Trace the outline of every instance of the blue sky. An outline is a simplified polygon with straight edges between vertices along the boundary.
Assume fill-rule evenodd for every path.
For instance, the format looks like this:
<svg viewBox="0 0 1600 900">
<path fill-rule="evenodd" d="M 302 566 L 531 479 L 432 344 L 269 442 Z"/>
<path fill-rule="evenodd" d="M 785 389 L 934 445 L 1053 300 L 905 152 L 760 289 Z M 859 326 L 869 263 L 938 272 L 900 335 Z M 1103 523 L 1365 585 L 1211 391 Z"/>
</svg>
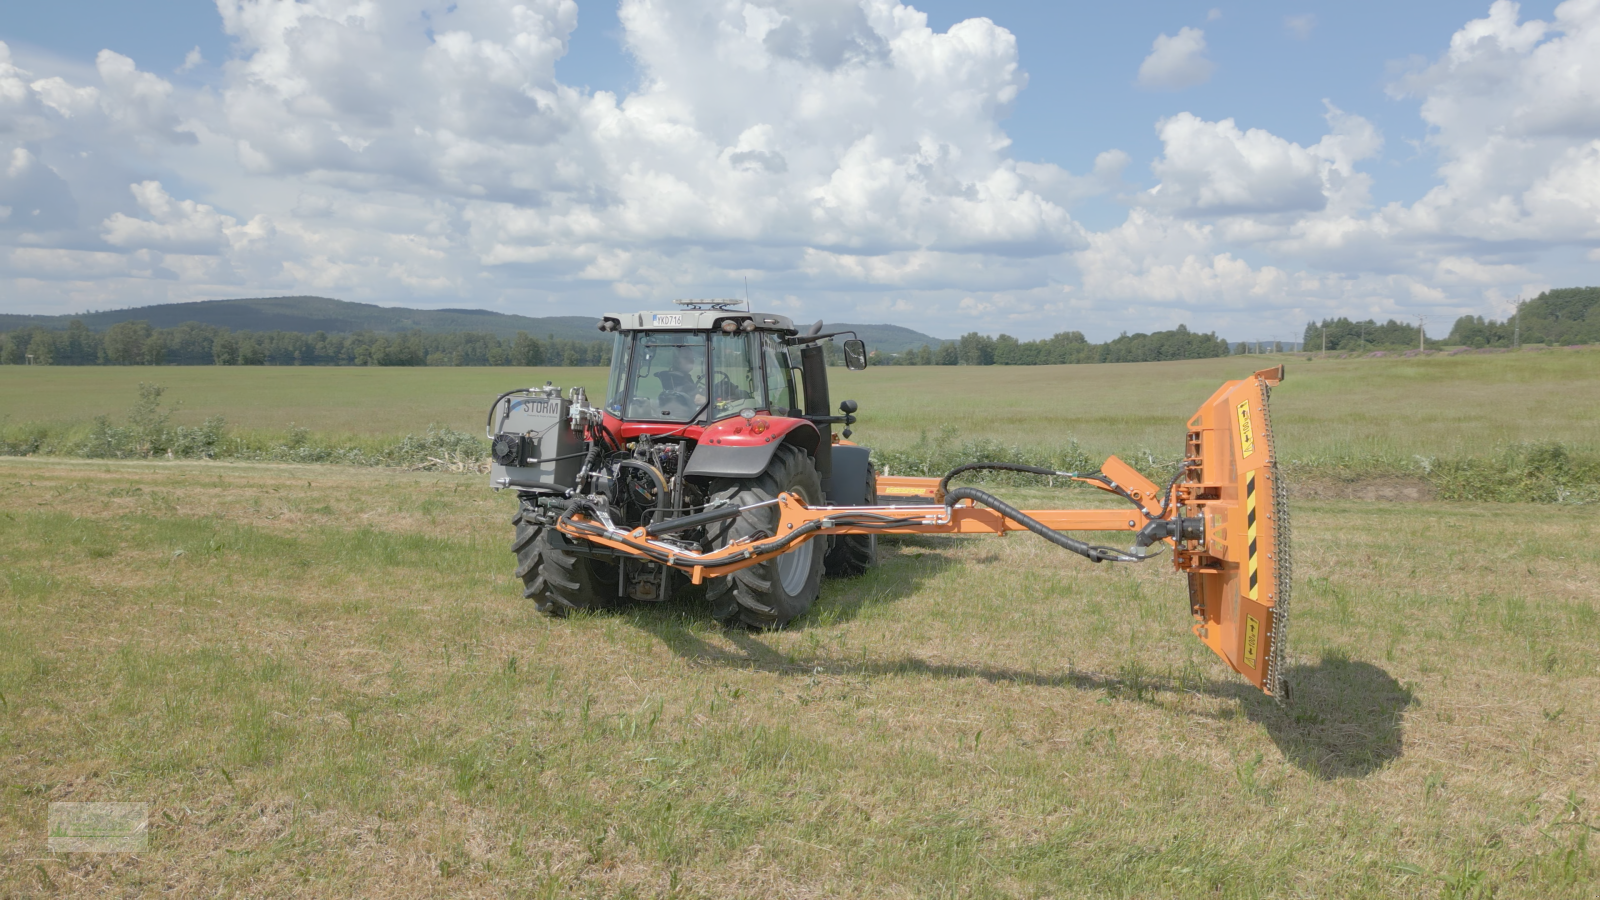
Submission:
<svg viewBox="0 0 1600 900">
<path fill-rule="evenodd" d="M 1600 255 L 1600 3 L 1161 3 L 1117 4 L 861 0 L 629 0 L 623 4 L 487 0 L 383 3 L 375 13 L 354 0 L 173 0 L 157 5 L 61 0 L 10 10 L 0 26 L 18 101 L 0 112 L 0 148 L 12 161 L 0 191 L 1 311 L 50 313 L 216 297 L 311 293 L 396 305 L 482 307 L 540 315 L 649 305 L 675 296 L 725 293 L 748 277 L 753 291 L 787 313 L 898 322 L 946 336 L 973 329 L 1035 337 L 1072 327 L 1098 337 L 1183 323 L 1240 338 L 1293 336 L 1309 317 L 1501 314 L 1511 298 L 1547 287 L 1590 282 Z"/>
</svg>

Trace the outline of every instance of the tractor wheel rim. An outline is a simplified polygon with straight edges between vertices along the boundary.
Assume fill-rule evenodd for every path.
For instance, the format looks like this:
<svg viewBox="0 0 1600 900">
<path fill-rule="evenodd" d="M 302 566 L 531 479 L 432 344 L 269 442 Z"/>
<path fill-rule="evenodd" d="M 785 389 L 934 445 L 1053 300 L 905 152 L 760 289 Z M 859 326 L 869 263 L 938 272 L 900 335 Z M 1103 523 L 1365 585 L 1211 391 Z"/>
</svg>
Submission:
<svg viewBox="0 0 1600 900">
<path fill-rule="evenodd" d="M 790 596 L 796 596 L 803 590 L 809 577 L 814 551 L 813 541 L 804 541 L 793 549 L 777 557 L 776 561 L 779 582 L 785 593 Z"/>
</svg>

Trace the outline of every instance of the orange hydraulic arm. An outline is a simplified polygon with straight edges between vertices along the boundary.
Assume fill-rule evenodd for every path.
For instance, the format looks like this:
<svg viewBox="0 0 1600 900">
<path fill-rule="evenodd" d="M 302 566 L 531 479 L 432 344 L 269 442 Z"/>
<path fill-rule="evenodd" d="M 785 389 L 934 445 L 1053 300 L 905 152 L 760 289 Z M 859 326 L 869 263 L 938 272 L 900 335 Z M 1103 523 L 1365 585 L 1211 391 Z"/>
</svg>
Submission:
<svg viewBox="0 0 1600 900">
<path fill-rule="evenodd" d="M 946 489 L 946 479 L 879 477 L 879 491 L 891 497 L 917 497 L 933 501 L 925 505 L 809 507 L 797 495 L 785 493 L 771 502 L 779 511 L 775 533 L 705 552 L 673 535 L 739 514 L 740 507 L 716 509 L 631 529 L 614 526 L 602 510 L 574 505 L 557 523 L 561 532 L 631 556 L 684 570 L 696 584 L 761 562 L 793 549 L 799 542 L 826 535 L 901 533 L 1001 533 L 1028 529 L 1093 561 L 1136 562 L 1152 557 L 1146 550 L 1159 542 L 1172 546 L 1174 567 L 1187 574 L 1194 633 L 1233 668 L 1267 693 L 1283 698 L 1283 658 L 1290 584 L 1287 517 L 1267 411 L 1268 389 L 1283 378 L 1282 366 L 1222 385 L 1188 422 L 1185 458 L 1173 483 L 1163 490 L 1113 455 L 1096 474 L 1053 473 L 1124 497 L 1131 505 L 1126 509 L 1016 511 L 997 498 L 972 488 Z M 1138 533 L 1133 547 L 1126 551 L 1092 545 L 1061 534 L 1074 531 Z"/>
</svg>

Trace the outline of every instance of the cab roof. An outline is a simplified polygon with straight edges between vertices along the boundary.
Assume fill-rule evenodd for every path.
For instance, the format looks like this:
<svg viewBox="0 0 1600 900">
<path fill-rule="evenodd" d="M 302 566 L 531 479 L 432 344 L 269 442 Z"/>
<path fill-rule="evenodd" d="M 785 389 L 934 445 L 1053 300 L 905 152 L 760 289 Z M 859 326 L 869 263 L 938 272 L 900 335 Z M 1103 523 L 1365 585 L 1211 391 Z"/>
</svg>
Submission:
<svg viewBox="0 0 1600 900">
<path fill-rule="evenodd" d="M 720 330 L 722 321 L 733 320 L 742 328 L 747 321 L 753 322 L 754 330 L 793 334 L 798 332 L 790 318 L 772 313 L 722 309 L 681 309 L 655 312 L 650 311 L 627 313 L 605 313 L 601 319 L 602 330 L 641 331 L 707 331 Z M 615 326 L 607 328 L 607 322 L 616 322 Z"/>
</svg>

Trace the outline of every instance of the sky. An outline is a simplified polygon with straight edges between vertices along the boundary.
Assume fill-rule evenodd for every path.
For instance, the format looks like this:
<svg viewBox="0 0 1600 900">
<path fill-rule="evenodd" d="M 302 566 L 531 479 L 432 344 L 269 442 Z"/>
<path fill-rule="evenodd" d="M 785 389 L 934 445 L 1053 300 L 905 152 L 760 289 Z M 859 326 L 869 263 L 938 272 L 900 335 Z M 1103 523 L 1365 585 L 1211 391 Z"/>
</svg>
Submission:
<svg viewBox="0 0 1600 900">
<path fill-rule="evenodd" d="M 1308 321 L 1328 317 L 1423 319 L 1440 336 L 1460 314 L 1503 318 L 1517 301 L 1547 288 L 1600 283 L 1600 2 L 1089 3 L 946 0 L 219 0 L 56 0 L 11 8 L 0 21 L 0 312 L 57 314 L 216 298 L 310 294 L 395 306 L 484 308 L 539 317 L 661 307 L 678 297 L 741 297 L 798 319 L 897 323 L 945 338 L 972 331 L 1035 338 L 1075 329 L 1094 339 L 1179 326 L 1249 340 L 1298 340 Z"/>
</svg>

